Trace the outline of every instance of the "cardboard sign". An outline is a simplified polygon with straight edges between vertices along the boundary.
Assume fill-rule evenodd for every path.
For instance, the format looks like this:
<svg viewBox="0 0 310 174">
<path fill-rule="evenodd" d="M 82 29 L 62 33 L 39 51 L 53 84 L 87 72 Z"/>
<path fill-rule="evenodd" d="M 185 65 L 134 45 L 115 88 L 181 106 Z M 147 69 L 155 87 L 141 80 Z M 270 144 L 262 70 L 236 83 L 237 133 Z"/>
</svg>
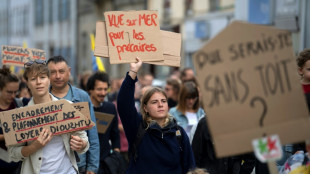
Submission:
<svg viewBox="0 0 310 174">
<path fill-rule="evenodd" d="M 19 66 L 23 67 L 26 62 L 37 59 L 45 60 L 46 59 L 45 57 L 46 55 L 44 51 L 42 50 L 36 49 L 26 48 L 15 46 L 7 46 L 3 45 L 2 48 L 2 55 L 1 53 L 2 63 L 4 65 L 12 65 Z"/>
<path fill-rule="evenodd" d="M 164 60 L 159 61 L 155 61 L 145 62 L 144 63 L 159 65 L 164 65 L 171 66 L 180 67 L 180 63 L 181 59 L 180 55 L 181 49 L 181 34 L 177 33 L 160 30 L 161 37 L 161 41 L 163 46 L 163 56 Z M 106 25 L 104 21 L 97 21 L 96 26 L 96 31 L 95 48 L 94 55 L 96 56 L 109 58 L 109 49 L 106 31 Z"/>
<path fill-rule="evenodd" d="M 91 129 L 94 125 L 94 123 L 80 112 L 75 109 L 68 101 L 61 99 L 63 100 L 54 101 L 42 104 L 38 104 L 33 106 L 24 107 L 2 112 L 0 113 L 0 117 L 6 143 L 6 145 L 11 145 L 25 142 L 30 141 L 36 139 L 43 128 L 47 128 L 55 135 L 57 135 L 80 130 Z"/>
<path fill-rule="evenodd" d="M 218 157 L 222 157 L 244 153 L 252 151 L 251 141 L 264 135 L 278 134 L 283 144 L 301 142 L 310 137 L 310 126 L 308 110 L 302 88 L 297 75 L 296 61 L 293 54 L 291 37 L 291 33 L 270 27 L 244 23 L 240 22 L 233 22 L 230 25 L 211 40 L 200 50 L 195 53 L 193 57 L 194 64 L 197 74 L 197 78 L 200 85 L 205 110 L 208 116 L 208 121 L 215 144 L 216 153 Z"/>
<path fill-rule="evenodd" d="M 76 110 L 80 112 L 86 117 L 89 119 L 91 119 L 90 114 L 90 112 L 88 102 L 79 102 L 77 103 L 72 103 L 72 105 Z"/>
<path fill-rule="evenodd" d="M 105 133 L 107 129 L 110 125 L 114 117 L 114 115 L 113 114 L 109 114 L 100 112 L 95 112 L 96 122 L 98 133 L 102 133 L 103 134 Z"/>
<path fill-rule="evenodd" d="M 111 64 L 122 63 L 136 62 L 136 56 L 140 57 L 144 61 L 156 61 L 163 60 L 163 54 L 162 43 L 160 37 L 160 29 L 158 15 L 157 11 L 111 11 L 109 12 L 105 12 L 104 14 L 106 21 L 107 36 L 109 49 L 110 61 Z"/>
</svg>

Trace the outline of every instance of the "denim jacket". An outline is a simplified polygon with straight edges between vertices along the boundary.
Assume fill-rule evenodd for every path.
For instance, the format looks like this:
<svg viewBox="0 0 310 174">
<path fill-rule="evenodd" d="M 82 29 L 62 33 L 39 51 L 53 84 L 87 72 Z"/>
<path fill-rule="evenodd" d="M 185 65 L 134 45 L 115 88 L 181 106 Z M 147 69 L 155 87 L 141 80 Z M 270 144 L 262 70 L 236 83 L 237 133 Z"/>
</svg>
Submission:
<svg viewBox="0 0 310 174">
<path fill-rule="evenodd" d="M 78 163 L 78 167 L 81 168 L 85 169 L 87 171 L 92 171 L 96 173 L 97 173 L 99 166 L 100 153 L 99 155 L 100 150 L 98 134 L 97 130 L 97 126 L 95 126 L 91 129 L 86 131 L 88 138 L 89 143 L 90 145 L 89 149 L 86 153 L 82 154 L 79 154 L 80 162 Z M 96 120 L 92 103 L 90 98 L 88 94 L 83 90 L 75 87 L 68 83 L 70 87 L 71 90 L 72 88 L 72 102 L 74 103 L 83 102 L 87 102 L 89 103 L 89 107 L 91 119 L 96 124 Z M 51 92 L 51 87 L 50 90 Z"/>
<path fill-rule="evenodd" d="M 178 108 L 174 107 L 170 109 L 169 112 L 177 121 L 178 126 L 179 125 L 185 129 L 186 129 L 187 124 L 188 126 L 188 121 L 187 117 L 178 110 L 176 109 Z M 201 108 L 200 107 L 196 113 L 197 117 L 198 122 L 200 118 L 205 115 L 205 113 L 203 109 Z"/>
</svg>

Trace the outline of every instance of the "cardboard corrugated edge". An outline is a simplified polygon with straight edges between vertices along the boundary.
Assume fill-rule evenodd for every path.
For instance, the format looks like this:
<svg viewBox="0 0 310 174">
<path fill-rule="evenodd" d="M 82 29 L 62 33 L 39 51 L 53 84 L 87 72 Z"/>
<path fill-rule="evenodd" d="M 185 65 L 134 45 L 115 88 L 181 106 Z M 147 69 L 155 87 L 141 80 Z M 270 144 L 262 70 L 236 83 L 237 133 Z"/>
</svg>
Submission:
<svg viewBox="0 0 310 174">
<path fill-rule="evenodd" d="M 107 39 L 106 30 L 105 22 L 103 21 L 97 21 L 96 24 L 96 31 L 95 44 L 94 55 L 96 56 L 108 58 L 109 56 L 108 43 Z"/>
</svg>

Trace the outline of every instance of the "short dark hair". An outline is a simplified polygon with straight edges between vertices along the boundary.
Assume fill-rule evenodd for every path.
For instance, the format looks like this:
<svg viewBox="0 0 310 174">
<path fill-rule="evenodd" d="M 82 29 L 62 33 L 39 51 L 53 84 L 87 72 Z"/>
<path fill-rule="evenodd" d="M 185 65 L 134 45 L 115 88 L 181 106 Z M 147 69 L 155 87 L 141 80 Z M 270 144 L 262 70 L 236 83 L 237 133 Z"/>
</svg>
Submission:
<svg viewBox="0 0 310 174">
<path fill-rule="evenodd" d="M 304 50 L 300 52 L 296 60 L 297 62 L 297 64 L 299 68 L 303 68 L 303 67 L 306 62 L 306 61 L 310 60 L 310 49 L 304 49 Z"/>
<path fill-rule="evenodd" d="M 100 72 L 98 71 L 96 72 L 90 76 L 87 82 L 86 89 L 87 87 L 87 91 L 95 89 L 94 88 L 96 80 L 100 81 L 105 82 L 109 85 L 107 86 L 110 86 L 109 77 L 107 73 L 103 72 Z"/>
<path fill-rule="evenodd" d="M 2 69 L 0 69 L 0 89 L 3 89 L 7 83 L 12 82 L 19 82 L 19 80 L 17 76 L 15 74 L 11 73 L 10 69 L 4 65 Z"/>
<path fill-rule="evenodd" d="M 67 61 L 63 56 L 59 55 L 60 56 L 54 56 L 49 58 L 47 62 L 48 65 L 50 62 L 56 63 L 55 64 L 57 63 L 64 62 L 68 65 L 68 62 Z"/>
</svg>

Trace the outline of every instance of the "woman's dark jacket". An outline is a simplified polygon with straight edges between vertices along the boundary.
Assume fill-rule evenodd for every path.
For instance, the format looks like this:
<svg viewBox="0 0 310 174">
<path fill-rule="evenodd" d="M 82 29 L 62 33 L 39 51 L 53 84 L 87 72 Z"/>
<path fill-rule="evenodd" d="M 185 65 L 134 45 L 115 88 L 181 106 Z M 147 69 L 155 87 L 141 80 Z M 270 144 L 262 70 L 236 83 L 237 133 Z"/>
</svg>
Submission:
<svg viewBox="0 0 310 174">
<path fill-rule="evenodd" d="M 137 158 L 134 160 L 131 156 L 130 159 L 129 166 L 126 173 L 152 173 L 161 174 L 165 173 L 184 174 L 190 169 L 194 168 L 195 164 L 193 155 L 189 140 L 185 132 L 181 127 L 177 125 L 175 121 L 171 121 L 166 127 L 162 128 L 157 124 L 150 124 L 137 148 Z M 127 73 L 126 77 L 120 89 L 117 102 L 117 107 L 125 132 L 129 145 L 129 152 L 131 150 L 138 131 L 139 126 L 142 121 L 142 117 L 137 111 L 134 104 L 134 97 L 135 83 L 137 79 L 133 80 Z M 181 130 L 182 137 L 181 144 L 183 151 L 181 151 L 176 135 L 177 127 Z"/>
</svg>

